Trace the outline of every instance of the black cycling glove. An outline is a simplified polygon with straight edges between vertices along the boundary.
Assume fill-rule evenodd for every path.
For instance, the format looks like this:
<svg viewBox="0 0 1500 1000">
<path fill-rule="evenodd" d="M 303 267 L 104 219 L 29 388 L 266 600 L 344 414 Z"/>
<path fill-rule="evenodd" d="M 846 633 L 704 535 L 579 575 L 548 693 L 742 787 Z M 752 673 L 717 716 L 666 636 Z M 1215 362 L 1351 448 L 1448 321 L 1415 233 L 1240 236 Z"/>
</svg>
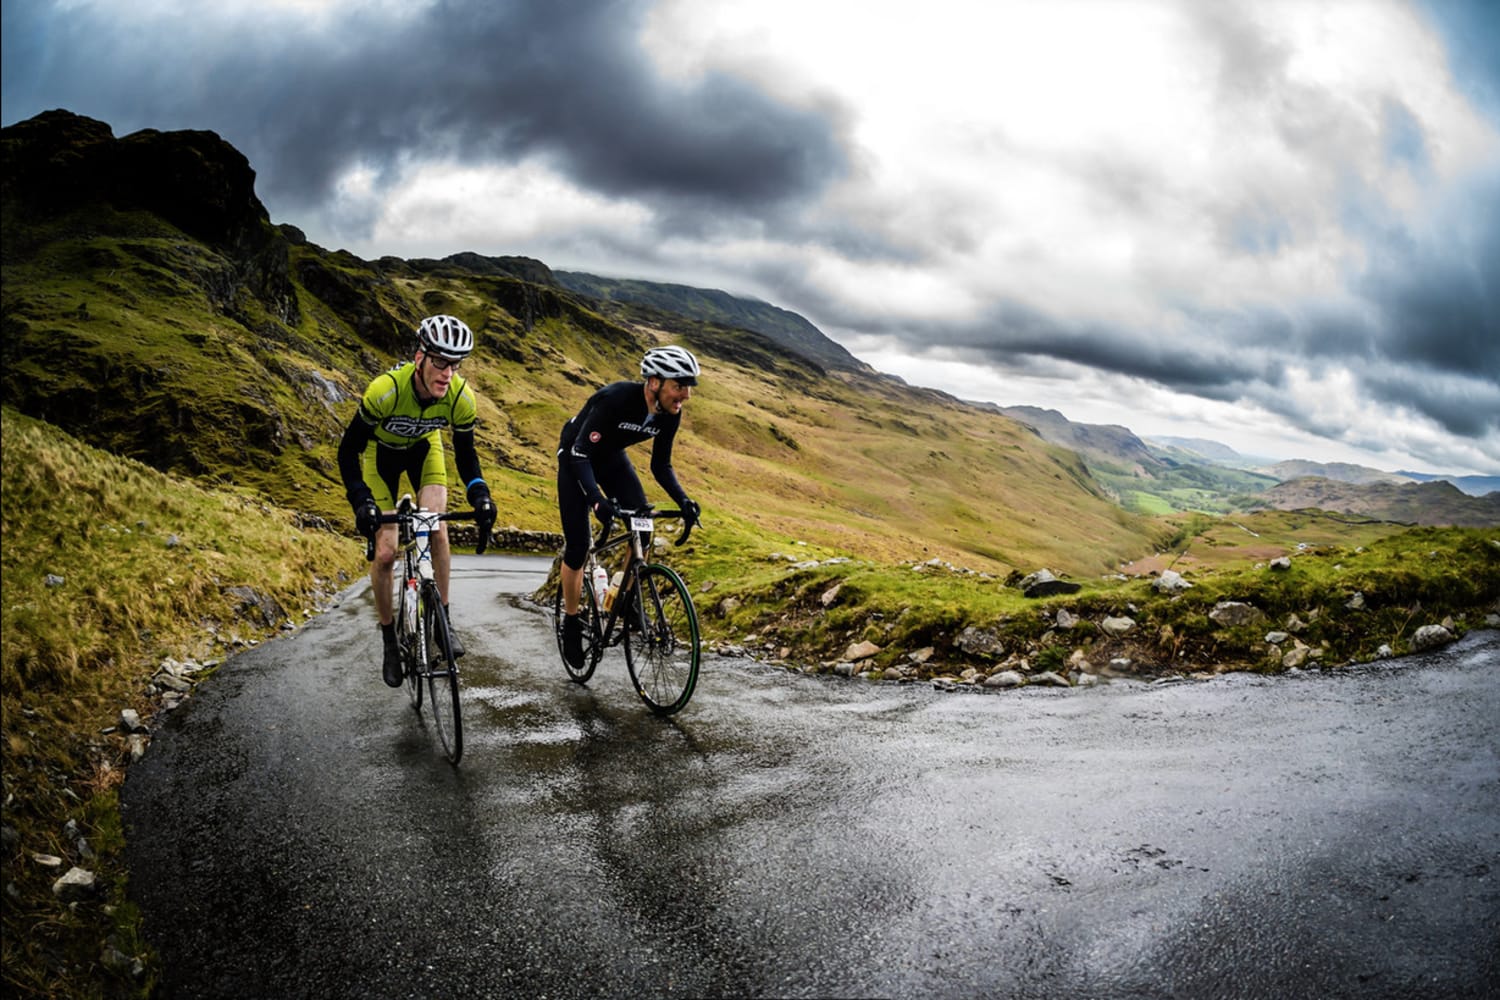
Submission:
<svg viewBox="0 0 1500 1000">
<path fill-rule="evenodd" d="M 618 516 L 618 511 L 614 503 L 608 497 L 601 495 L 593 504 L 593 510 L 601 522 L 608 522 Z"/>
<path fill-rule="evenodd" d="M 476 523 L 482 532 L 487 533 L 489 529 L 493 527 L 497 514 L 497 508 L 491 497 L 487 484 L 480 482 L 475 482 L 468 487 L 467 494 L 468 501 L 477 514 Z"/>
<path fill-rule="evenodd" d="M 373 498 L 367 496 L 357 503 L 354 509 L 357 533 L 368 539 L 373 539 L 379 524 L 380 511 Z"/>
<path fill-rule="evenodd" d="M 701 514 L 701 508 L 699 504 L 688 498 L 685 497 L 680 501 L 679 506 L 683 513 L 684 524 L 690 526 L 695 525 L 699 522 Z"/>
</svg>

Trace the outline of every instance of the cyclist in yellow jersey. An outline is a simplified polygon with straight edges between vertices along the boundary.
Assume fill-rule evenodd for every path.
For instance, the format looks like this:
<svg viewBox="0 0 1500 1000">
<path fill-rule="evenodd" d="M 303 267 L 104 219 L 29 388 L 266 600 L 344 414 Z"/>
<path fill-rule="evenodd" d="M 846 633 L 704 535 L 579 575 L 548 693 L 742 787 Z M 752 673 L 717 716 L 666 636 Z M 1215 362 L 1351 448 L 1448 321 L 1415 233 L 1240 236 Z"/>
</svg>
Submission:
<svg viewBox="0 0 1500 1000">
<path fill-rule="evenodd" d="M 392 576 L 397 546 L 396 525 L 376 525 L 381 511 L 394 511 L 401 477 L 404 473 L 424 510 L 447 511 L 447 476 L 441 432 L 446 426 L 452 429 L 455 462 L 471 506 L 479 513 L 478 530 L 487 533 L 492 529 L 497 511 L 482 475 L 474 440 L 477 409 L 473 391 L 456 370 L 472 350 L 474 339 L 469 327 L 453 316 L 438 315 L 425 318 L 418 327 L 415 360 L 377 376 L 367 387 L 358 410 L 344 432 L 338 451 L 338 465 L 360 534 L 375 541 L 375 553 L 370 572 L 384 648 L 382 673 L 386 684 L 398 688 L 403 680 L 395 642 Z M 440 524 L 430 543 L 434 574 L 447 612 L 451 559 L 446 524 Z M 465 652 L 450 623 L 449 633 L 455 658 Z"/>
</svg>

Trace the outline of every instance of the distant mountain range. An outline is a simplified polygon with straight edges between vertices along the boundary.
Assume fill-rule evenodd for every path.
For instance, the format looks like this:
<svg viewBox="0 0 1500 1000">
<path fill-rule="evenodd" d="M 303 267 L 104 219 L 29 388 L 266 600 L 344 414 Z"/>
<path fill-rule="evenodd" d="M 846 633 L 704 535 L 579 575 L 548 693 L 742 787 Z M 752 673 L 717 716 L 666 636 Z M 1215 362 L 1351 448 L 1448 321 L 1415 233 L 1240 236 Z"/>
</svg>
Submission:
<svg viewBox="0 0 1500 1000">
<path fill-rule="evenodd" d="M 1475 498 L 1500 489 L 1500 477 L 1447 477 L 1383 471 L 1346 463 L 1321 463 L 1242 455 L 1230 446 L 1206 438 L 1169 436 L 1142 439 L 1126 426 L 1077 423 L 1055 409 L 966 401 L 968 405 L 1002 414 L 1029 427 L 1044 441 L 1079 453 L 1095 477 L 1126 507 L 1146 514 L 1193 509 L 1224 513 L 1259 506 L 1310 506 L 1313 494 L 1351 514 L 1420 523 L 1500 523 L 1500 517 L 1483 505 L 1472 510 L 1440 491 L 1394 492 L 1385 489 L 1363 497 L 1358 490 L 1277 489 L 1281 484 L 1312 476 L 1356 487 L 1413 485 L 1440 479 Z M 552 271 L 556 284 L 600 302 L 655 312 L 669 329 L 674 316 L 756 332 L 827 369 L 872 374 L 873 370 L 796 313 L 763 302 L 712 289 L 634 279 L 605 278 L 580 272 Z"/>
<path fill-rule="evenodd" d="M 1222 493 L 1226 500 L 1262 491 L 1278 483 L 1309 476 L 1358 485 L 1445 481 L 1476 498 L 1500 489 L 1500 477 L 1435 475 L 1384 471 L 1346 463 L 1322 463 L 1243 455 L 1228 445 L 1200 437 L 1162 436 L 1142 439 L 1125 426 L 1078 423 L 1053 408 L 968 401 L 972 405 L 1003 414 L 1033 428 L 1045 441 L 1076 451 L 1087 460 L 1095 474 L 1106 480 L 1119 476 L 1160 481 L 1165 492 L 1188 491 L 1202 501 L 1204 491 Z M 874 372 L 801 315 L 759 300 L 743 298 L 724 291 L 635 279 L 606 278 L 581 272 L 557 270 L 550 272 L 558 285 L 604 303 L 623 303 L 715 324 L 755 331 L 830 370 Z M 1124 492 L 1137 492 L 1138 483 L 1126 483 Z M 1110 483 L 1119 494 L 1121 483 Z"/>
<path fill-rule="evenodd" d="M 1391 472 L 1349 463 L 1324 463 L 1302 460 L 1287 460 L 1268 463 L 1263 460 L 1248 459 L 1224 444 L 1198 439 L 1168 438 L 1152 438 L 1153 442 L 1162 442 L 1195 454 L 1204 459 L 1231 467 L 1246 468 L 1269 475 L 1282 482 L 1308 477 L 1317 477 L 1340 482 L 1360 485 L 1447 482 L 1470 496 L 1481 497 L 1500 490 L 1500 476 L 1456 476 L 1399 471 Z"/>
<path fill-rule="evenodd" d="M 1398 471 L 1395 475 L 1417 482 L 1445 481 L 1451 483 L 1467 494 L 1477 496 L 1483 496 L 1496 491 L 1500 491 L 1500 476 L 1450 476 L 1429 474 L 1407 471 Z"/>
<path fill-rule="evenodd" d="M 1045 440 L 1071 449 L 1098 464 L 1119 465 L 1137 474 L 1162 470 L 1166 464 L 1145 442 L 1124 426 L 1077 423 L 1070 420 L 1057 410 L 1022 405 L 1018 406 L 994 406 L 997 411 L 1035 429 Z"/>
<path fill-rule="evenodd" d="M 1465 527 L 1489 527 L 1500 524 L 1500 492 L 1492 492 L 1482 497 L 1468 496 L 1448 481 L 1414 482 L 1378 482 L 1359 484 L 1309 476 L 1283 482 L 1262 494 L 1267 506 L 1285 510 L 1313 508 L 1336 511 L 1381 520 L 1427 525 L 1438 524 Z"/>
<path fill-rule="evenodd" d="M 1164 436 L 1154 436 L 1146 439 L 1153 447 L 1166 451 L 1179 451 L 1201 459 L 1207 459 L 1224 465 L 1250 467 L 1268 464 L 1271 460 L 1243 456 L 1234 449 L 1219 442 L 1201 438 Z"/>
</svg>

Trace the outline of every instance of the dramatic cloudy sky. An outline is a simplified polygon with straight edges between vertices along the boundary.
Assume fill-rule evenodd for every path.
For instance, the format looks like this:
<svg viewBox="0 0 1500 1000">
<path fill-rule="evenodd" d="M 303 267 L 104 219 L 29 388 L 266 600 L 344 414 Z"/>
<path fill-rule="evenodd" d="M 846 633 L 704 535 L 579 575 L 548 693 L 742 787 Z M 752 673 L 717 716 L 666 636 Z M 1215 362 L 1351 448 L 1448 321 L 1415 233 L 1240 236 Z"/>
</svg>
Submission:
<svg viewBox="0 0 1500 1000">
<path fill-rule="evenodd" d="M 874 367 L 969 398 L 1055 407 L 1074 420 L 1125 424 L 1139 433 L 1210 437 L 1248 453 L 1440 472 L 1500 474 L 1500 10 L 1489 0 L 906 0 L 215 0 L 6 0 L 3 9 L 3 123 L 58 106 L 108 122 L 119 136 L 142 128 L 214 130 L 249 156 L 273 221 L 296 223 L 317 243 L 366 256 L 440 256 L 459 251 L 536 256 L 555 268 L 682 282 L 753 295 L 802 314 Z"/>
</svg>

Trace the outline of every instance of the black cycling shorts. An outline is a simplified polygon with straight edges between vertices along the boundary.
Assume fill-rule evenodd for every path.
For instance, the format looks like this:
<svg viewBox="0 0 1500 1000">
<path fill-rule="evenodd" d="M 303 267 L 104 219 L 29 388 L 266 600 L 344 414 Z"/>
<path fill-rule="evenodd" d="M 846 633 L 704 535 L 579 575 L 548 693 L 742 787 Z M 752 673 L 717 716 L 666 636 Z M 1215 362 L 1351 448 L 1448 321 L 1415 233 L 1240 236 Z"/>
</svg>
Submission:
<svg viewBox="0 0 1500 1000">
<path fill-rule="evenodd" d="M 558 477 L 559 511 L 565 541 L 563 563 L 574 571 L 583 567 L 591 541 L 592 525 L 588 500 L 572 470 L 572 461 L 565 452 L 559 463 Z M 647 501 L 640 480 L 626 453 L 622 450 L 606 456 L 596 456 L 591 462 L 600 490 L 618 506 L 626 508 L 641 508 Z"/>
</svg>

